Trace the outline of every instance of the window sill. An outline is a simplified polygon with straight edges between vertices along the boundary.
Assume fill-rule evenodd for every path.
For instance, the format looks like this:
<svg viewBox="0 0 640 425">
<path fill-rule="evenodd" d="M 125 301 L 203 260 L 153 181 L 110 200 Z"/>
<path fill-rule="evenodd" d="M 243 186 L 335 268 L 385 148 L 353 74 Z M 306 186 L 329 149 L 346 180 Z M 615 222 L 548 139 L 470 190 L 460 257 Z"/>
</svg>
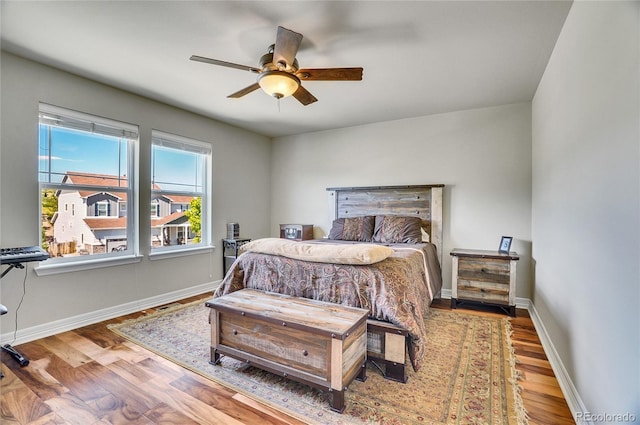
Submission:
<svg viewBox="0 0 640 425">
<path fill-rule="evenodd" d="M 35 268 L 34 270 L 37 276 L 45 276 L 64 273 L 88 270 L 106 267 L 117 266 L 141 262 L 142 256 L 128 255 L 126 256 L 120 256 L 112 258 L 104 258 L 91 260 L 87 260 L 63 263 L 42 264 Z"/>
<path fill-rule="evenodd" d="M 215 246 L 198 246 L 200 247 L 165 250 L 155 251 L 148 254 L 150 260 L 159 260 L 169 258 L 181 257 L 186 256 L 213 252 Z"/>
</svg>

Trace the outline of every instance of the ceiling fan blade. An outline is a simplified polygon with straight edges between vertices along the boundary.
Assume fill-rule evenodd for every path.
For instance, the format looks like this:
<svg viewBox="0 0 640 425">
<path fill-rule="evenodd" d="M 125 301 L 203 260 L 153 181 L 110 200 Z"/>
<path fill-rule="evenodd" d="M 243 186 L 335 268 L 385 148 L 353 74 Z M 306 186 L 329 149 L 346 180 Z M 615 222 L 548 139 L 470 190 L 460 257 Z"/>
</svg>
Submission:
<svg viewBox="0 0 640 425">
<path fill-rule="evenodd" d="M 317 101 L 318 99 L 314 96 L 302 86 L 300 85 L 296 91 L 294 92 L 292 96 L 296 98 L 299 102 L 305 106 L 306 106 Z"/>
<path fill-rule="evenodd" d="M 303 37 L 303 35 L 290 30 L 283 27 L 279 26 L 277 31 L 277 35 L 273 53 L 273 64 L 280 68 L 284 69 L 294 64 L 294 61 Z"/>
<path fill-rule="evenodd" d="M 359 67 L 352 68 L 330 68 L 308 69 L 301 69 L 297 71 L 295 75 L 301 80 L 305 80 L 330 81 L 328 80 L 357 81 L 362 80 L 363 68 Z"/>
<path fill-rule="evenodd" d="M 237 69 L 244 70 L 260 74 L 261 70 L 257 68 L 239 64 L 213 59 L 195 55 L 190 56 L 190 60 L 221 66 Z"/>
<path fill-rule="evenodd" d="M 239 98 L 256 90 L 261 87 L 260 86 L 257 82 L 253 84 L 227 96 L 229 98 Z"/>
</svg>

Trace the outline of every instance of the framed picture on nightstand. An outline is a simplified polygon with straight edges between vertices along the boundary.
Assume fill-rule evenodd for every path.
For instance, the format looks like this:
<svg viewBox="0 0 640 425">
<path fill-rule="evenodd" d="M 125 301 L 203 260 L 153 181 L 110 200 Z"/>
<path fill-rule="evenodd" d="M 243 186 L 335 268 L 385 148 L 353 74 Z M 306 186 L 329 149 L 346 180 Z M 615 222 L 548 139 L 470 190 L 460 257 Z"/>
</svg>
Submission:
<svg viewBox="0 0 640 425">
<path fill-rule="evenodd" d="M 507 255 L 510 251 L 510 247 L 512 242 L 513 237 L 507 236 L 502 236 L 498 252 L 503 253 L 507 253 Z"/>
</svg>

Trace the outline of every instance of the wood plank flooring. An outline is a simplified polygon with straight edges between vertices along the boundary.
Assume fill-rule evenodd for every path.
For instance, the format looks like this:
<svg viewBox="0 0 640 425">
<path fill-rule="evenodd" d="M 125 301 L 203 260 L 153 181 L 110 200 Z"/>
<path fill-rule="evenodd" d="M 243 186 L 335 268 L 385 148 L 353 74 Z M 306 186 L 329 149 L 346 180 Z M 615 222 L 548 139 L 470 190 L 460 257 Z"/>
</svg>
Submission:
<svg viewBox="0 0 640 425">
<path fill-rule="evenodd" d="M 107 329 L 107 324 L 145 315 L 157 309 L 148 310 L 16 346 L 30 361 L 29 366 L 22 368 L 12 359 L 3 354 L 1 368 L 5 376 L 0 382 L 0 423 L 7 425 L 19 424 L 23 425 L 68 424 L 88 425 L 127 424 L 223 424 L 227 425 L 282 424 L 297 425 L 301 422 L 180 367 L 118 336 Z M 516 367 L 522 375 L 522 397 L 529 416 L 530 425 L 575 424 L 527 311 L 517 309 L 517 317 L 512 320 L 514 346 L 519 363 Z M 433 308 L 450 309 L 448 300 L 435 300 Z M 492 312 L 458 309 L 468 313 L 497 316 L 502 314 Z M 179 301 L 183 303 L 209 297 L 205 295 Z"/>
</svg>

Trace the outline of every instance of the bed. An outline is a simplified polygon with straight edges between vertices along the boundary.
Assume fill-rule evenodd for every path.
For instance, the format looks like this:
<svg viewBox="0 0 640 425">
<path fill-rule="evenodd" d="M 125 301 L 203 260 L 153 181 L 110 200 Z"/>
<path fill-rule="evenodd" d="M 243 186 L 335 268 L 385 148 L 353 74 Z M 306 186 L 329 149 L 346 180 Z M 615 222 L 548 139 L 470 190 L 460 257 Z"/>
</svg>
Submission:
<svg viewBox="0 0 640 425">
<path fill-rule="evenodd" d="M 442 286 L 441 270 L 442 246 L 442 185 L 415 185 L 411 186 L 396 186 L 327 188 L 332 214 L 332 226 L 327 239 L 299 242 L 269 238 L 253 241 L 246 245 L 214 293 L 216 297 L 246 288 L 286 294 L 364 308 L 370 311 L 370 319 L 381 324 L 389 323 L 393 332 L 408 337 L 401 339 L 401 349 L 404 356 L 405 340 L 410 361 L 415 371 L 419 370 L 425 360 L 426 340 L 423 318 L 432 300 L 438 297 Z M 368 344 L 381 346 L 384 352 L 385 332 L 380 332 L 381 341 L 375 341 L 376 331 Z M 403 381 L 404 369 L 399 373 Z M 399 361 L 393 360 L 390 364 L 396 365 Z M 373 353 L 380 348 L 371 347 Z M 371 329 L 383 329 L 372 325 Z"/>
</svg>

